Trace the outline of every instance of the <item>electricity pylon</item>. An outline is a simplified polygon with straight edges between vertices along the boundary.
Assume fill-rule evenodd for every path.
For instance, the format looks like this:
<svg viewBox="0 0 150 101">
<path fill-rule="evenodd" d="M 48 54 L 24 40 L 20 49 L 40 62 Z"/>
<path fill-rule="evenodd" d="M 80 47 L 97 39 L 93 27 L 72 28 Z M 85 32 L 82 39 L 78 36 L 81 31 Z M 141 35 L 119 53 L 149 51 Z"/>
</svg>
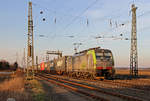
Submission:
<svg viewBox="0 0 150 101">
<path fill-rule="evenodd" d="M 130 61 L 130 75 L 134 76 L 138 76 L 138 60 L 137 45 L 137 35 L 136 20 L 136 13 L 137 7 L 135 7 L 135 4 L 132 4 L 132 24 L 131 39 L 131 46 Z"/>
<path fill-rule="evenodd" d="M 33 36 L 33 25 L 32 10 L 32 2 L 29 2 L 28 13 L 28 37 L 27 52 L 28 52 L 27 55 L 27 79 L 30 78 L 34 78 L 34 51 Z"/>
</svg>

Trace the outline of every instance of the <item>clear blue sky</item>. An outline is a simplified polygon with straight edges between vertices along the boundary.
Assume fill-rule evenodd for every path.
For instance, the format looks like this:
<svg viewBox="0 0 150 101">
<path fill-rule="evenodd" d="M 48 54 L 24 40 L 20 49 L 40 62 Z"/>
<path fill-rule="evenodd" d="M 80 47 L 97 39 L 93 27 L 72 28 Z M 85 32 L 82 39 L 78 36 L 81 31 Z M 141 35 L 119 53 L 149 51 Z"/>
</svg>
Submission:
<svg viewBox="0 0 150 101">
<path fill-rule="evenodd" d="M 102 48 L 106 48 L 111 49 L 114 55 L 115 61 L 115 65 L 120 67 L 124 67 L 129 66 L 130 48 L 130 41 L 120 40 L 114 40 L 107 38 L 97 40 L 93 37 L 98 35 L 107 37 L 114 36 L 118 36 L 122 33 L 124 37 L 130 38 L 131 26 L 131 16 L 128 15 L 131 9 L 132 0 L 97 0 L 97 2 L 93 4 L 94 0 L 32 0 L 33 4 L 34 29 L 35 55 L 38 55 L 41 62 L 45 56 L 46 50 L 58 50 L 58 49 L 63 51 L 64 55 L 72 55 L 74 52 L 73 47 L 73 43 L 77 42 L 81 42 L 84 44 L 78 49 L 81 50 L 97 46 L 101 46 Z M 27 20 L 28 0 L 0 0 L 0 35 L 1 35 L 0 40 L 0 59 L 4 59 L 13 62 L 16 60 L 16 54 L 18 54 L 17 59 L 21 64 L 23 53 L 23 51 L 26 46 L 27 40 Z M 135 4 L 138 6 L 137 15 L 137 25 L 138 43 L 139 65 L 141 67 L 150 67 L 150 62 L 149 64 L 150 56 L 150 39 L 149 41 L 150 36 L 149 32 L 150 32 L 150 0 L 136 0 Z M 125 22 L 126 23 L 124 27 L 115 28 L 115 21 L 118 25 Z M 113 27 L 111 29 L 109 22 L 111 18 Z M 73 38 L 65 37 L 70 35 L 76 36 Z M 40 38 L 39 35 L 44 35 L 47 37 Z M 42 21 L 42 17 L 46 19 L 46 22 Z M 55 17 L 57 20 L 56 25 L 54 21 Z M 87 18 L 89 23 L 87 28 Z M 43 11 L 43 14 L 40 14 L 40 11 Z"/>
</svg>

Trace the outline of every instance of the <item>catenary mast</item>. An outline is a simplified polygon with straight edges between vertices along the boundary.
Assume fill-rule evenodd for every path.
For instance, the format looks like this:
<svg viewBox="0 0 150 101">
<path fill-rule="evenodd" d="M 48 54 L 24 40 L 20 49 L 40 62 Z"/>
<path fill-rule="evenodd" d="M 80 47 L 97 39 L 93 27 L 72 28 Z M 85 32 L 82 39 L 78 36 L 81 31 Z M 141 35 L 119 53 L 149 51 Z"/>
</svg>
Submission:
<svg viewBox="0 0 150 101">
<path fill-rule="evenodd" d="M 32 2 L 29 2 L 28 13 L 28 37 L 27 52 L 27 78 L 30 77 L 28 78 L 34 77 L 34 51 L 33 36 L 33 25 L 32 10 Z"/>
<path fill-rule="evenodd" d="M 132 3 L 132 23 L 131 38 L 131 46 L 130 61 L 130 75 L 134 76 L 138 76 L 138 60 L 137 45 L 137 35 L 136 20 L 136 12 L 137 8 L 134 3 L 133 5 Z"/>
</svg>

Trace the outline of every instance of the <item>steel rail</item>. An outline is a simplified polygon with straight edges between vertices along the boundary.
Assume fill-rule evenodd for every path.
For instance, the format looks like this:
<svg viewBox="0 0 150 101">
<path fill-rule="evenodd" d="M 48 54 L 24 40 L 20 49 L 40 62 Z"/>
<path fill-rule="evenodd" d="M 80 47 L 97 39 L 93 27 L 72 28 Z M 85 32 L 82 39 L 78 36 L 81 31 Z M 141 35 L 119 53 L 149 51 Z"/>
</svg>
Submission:
<svg viewBox="0 0 150 101">
<path fill-rule="evenodd" d="M 60 86 L 62 86 L 71 90 L 79 93 L 89 97 L 93 99 L 99 100 L 102 101 L 109 101 L 109 100 L 95 95 L 90 93 L 88 93 L 82 90 L 80 90 L 77 88 L 67 85 L 61 83 L 53 80 L 51 80 L 46 77 L 39 75 L 35 76 L 43 79 L 54 84 L 56 84 Z"/>
<path fill-rule="evenodd" d="M 62 82 L 67 83 L 78 86 L 92 90 L 102 93 L 109 95 L 114 96 L 125 99 L 129 101 L 142 101 L 142 100 L 135 97 L 121 94 L 112 92 L 105 91 L 100 89 L 95 88 L 95 87 L 88 86 L 86 85 L 73 82 L 64 80 L 65 79 L 59 78 L 49 74 L 50 76 L 41 75 L 48 78 L 49 78 L 58 80 Z"/>
</svg>

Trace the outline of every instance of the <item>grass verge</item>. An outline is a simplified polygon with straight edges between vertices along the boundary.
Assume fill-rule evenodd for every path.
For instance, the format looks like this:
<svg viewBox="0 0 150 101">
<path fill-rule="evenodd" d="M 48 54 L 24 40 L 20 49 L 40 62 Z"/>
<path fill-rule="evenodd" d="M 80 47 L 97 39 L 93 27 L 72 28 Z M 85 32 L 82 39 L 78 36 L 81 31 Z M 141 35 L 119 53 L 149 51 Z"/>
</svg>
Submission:
<svg viewBox="0 0 150 101">
<path fill-rule="evenodd" d="M 26 87 L 30 89 L 28 90 L 32 93 L 33 99 L 35 101 L 45 101 L 45 95 L 46 95 L 44 91 L 41 83 L 37 80 L 31 80 L 27 81 L 27 83 L 28 87 Z"/>
<path fill-rule="evenodd" d="M 25 91 L 24 78 L 23 76 L 17 76 L 8 80 L 4 80 L 4 81 L 0 83 L 0 101 L 6 101 L 10 98 L 16 99 L 14 100 L 16 101 L 32 101 L 32 99 L 30 95 L 30 94 Z"/>
</svg>

